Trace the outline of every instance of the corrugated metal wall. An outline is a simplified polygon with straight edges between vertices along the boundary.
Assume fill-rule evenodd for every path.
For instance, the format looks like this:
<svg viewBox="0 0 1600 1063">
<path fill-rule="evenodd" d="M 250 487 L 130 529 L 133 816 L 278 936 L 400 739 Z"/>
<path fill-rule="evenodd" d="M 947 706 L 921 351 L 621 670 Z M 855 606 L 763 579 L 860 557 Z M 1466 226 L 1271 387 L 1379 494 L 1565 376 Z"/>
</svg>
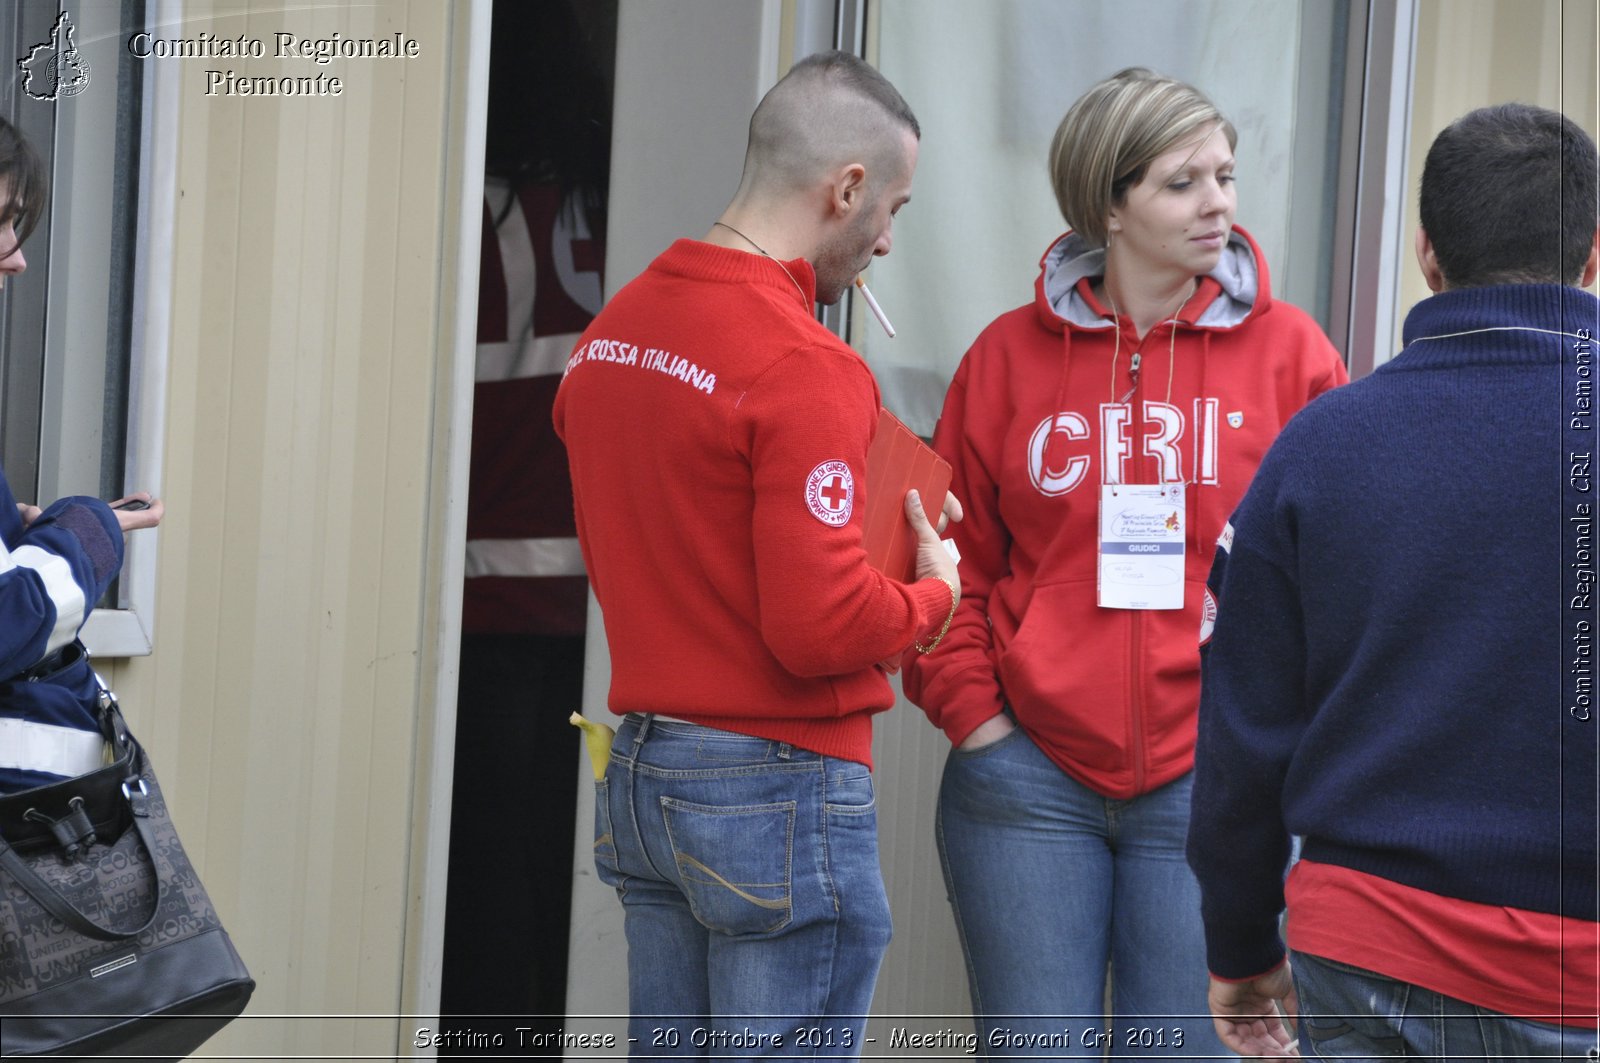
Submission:
<svg viewBox="0 0 1600 1063">
<path fill-rule="evenodd" d="M 384 0 L 372 5 L 193 0 L 159 36 L 262 39 L 267 59 L 149 59 L 181 65 L 179 192 L 164 468 L 165 497 L 153 655 L 114 670 L 131 722 L 151 748 L 185 840 L 259 986 L 251 1013 L 392 1015 L 409 1007 L 406 957 L 414 824 L 432 724 L 438 627 L 443 430 L 436 423 L 455 305 L 445 305 L 440 272 L 452 270 L 458 189 L 447 188 L 453 58 L 461 9 L 429 0 Z M 221 1055 L 388 1054 L 411 1037 L 393 1020 L 252 1019 L 237 1023 L 206 1048 Z M 416 59 L 273 59 L 278 31 L 314 38 L 416 38 Z M 342 95 L 280 98 L 205 96 L 208 69 L 233 69 L 240 77 L 339 76 Z"/>
</svg>

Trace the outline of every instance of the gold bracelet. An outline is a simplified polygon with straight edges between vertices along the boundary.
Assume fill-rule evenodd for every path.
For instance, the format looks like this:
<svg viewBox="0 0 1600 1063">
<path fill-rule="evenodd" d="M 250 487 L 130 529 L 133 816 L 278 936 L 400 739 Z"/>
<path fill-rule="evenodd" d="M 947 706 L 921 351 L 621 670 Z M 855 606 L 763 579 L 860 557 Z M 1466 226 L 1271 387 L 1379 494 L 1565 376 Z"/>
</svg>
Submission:
<svg viewBox="0 0 1600 1063">
<path fill-rule="evenodd" d="M 925 655 L 930 653 L 938 646 L 949 630 L 959 599 L 959 592 L 955 584 L 943 577 L 932 577 L 940 579 L 951 591 L 952 601 L 949 613 L 937 635 L 926 646 L 914 637 L 913 648 L 918 652 Z"/>
</svg>

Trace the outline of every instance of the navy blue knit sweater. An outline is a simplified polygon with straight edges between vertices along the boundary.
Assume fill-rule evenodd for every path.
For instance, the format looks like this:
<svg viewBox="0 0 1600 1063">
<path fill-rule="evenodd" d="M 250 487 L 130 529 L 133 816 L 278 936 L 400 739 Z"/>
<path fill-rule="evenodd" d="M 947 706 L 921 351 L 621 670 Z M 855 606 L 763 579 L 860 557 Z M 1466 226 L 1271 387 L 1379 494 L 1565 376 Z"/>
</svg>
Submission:
<svg viewBox="0 0 1600 1063">
<path fill-rule="evenodd" d="M 1596 753 L 1600 726 L 1588 704 L 1600 626 L 1594 592 L 1596 418 L 1592 416 L 1593 336 L 1600 331 L 1600 301 L 1564 286 L 1524 285 L 1449 291 L 1420 302 L 1406 319 L 1404 351 L 1365 379 L 1323 395 L 1295 417 L 1272 447 L 1232 521 L 1232 546 L 1218 551 L 1209 586 L 1219 608 L 1213 635 L 1202 651 L 1202 687 L 1189 858 L 1201 882 L 1210 968 L 1222 978 L 1248 978 L 1274 967 L 1284 954 L 1277 928 L 1290 833 L 1305 837 L 1304 855 L 1447 897 L 1592 920 L 1596 918 Z"/>
<path fill-rule="evenodd" d="M 98 753 L 97 685 L 85 657 L 78 653 L 67 667 L 49 663 L 72 645 L 91 610 L 117 574 L 123 559 L 124 541 L 116 517 L 105 502 L 89 497 L 67 497 L 50 505 L 25 528 L 4 473 L 0 469 L 0 794 L 50 783 L 63 776 L 57 756 L 63 745 L 91 755 Z"/>
</svg>

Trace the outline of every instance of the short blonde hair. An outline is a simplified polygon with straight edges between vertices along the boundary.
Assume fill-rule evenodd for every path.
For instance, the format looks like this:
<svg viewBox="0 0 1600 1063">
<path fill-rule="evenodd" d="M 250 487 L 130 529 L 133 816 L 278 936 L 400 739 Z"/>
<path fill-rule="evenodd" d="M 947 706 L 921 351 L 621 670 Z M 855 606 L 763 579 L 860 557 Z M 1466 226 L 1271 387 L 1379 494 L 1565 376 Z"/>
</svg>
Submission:
<svg viewBox="0 0 1600 1063">
<path fill-rule="evenodd" d="M 1127 189 L 1142 180 L 1151 162 L 1209 127 L 1222 127 L 1232 150 L 1238 141 L 1235 128 L 1202 93 L 1187 84 L 1142 68 L 1127 68 L 1096 84 L 1073 104 L 1058 127 L 1050 149 L 1050 177 L 1058 203 L 1068 226 L 1092 247 L 1106 246 L 1108 212 L 1123 201 Z"/>
</svg>

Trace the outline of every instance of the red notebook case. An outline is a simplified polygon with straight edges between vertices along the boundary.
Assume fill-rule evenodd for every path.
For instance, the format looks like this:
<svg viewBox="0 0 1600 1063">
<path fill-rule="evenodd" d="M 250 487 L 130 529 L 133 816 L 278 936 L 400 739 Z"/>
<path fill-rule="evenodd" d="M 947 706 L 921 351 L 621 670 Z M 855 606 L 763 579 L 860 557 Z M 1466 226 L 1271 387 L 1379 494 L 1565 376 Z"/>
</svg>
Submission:
<svg viewBox="0 0 1600 1063">
<path fill-rule="evenodd" d="M 864 543 L 870 565 L 892 578 L 909 583 L 915 572 L 915 536 L 904 513 L 905 493 L 914 488 L 919 492 L 925 512 L 936 525 L 951 480 L 952 468 L 887 409 L 883 410 L 867 456 L 865 500 Z"/>
</svg>

